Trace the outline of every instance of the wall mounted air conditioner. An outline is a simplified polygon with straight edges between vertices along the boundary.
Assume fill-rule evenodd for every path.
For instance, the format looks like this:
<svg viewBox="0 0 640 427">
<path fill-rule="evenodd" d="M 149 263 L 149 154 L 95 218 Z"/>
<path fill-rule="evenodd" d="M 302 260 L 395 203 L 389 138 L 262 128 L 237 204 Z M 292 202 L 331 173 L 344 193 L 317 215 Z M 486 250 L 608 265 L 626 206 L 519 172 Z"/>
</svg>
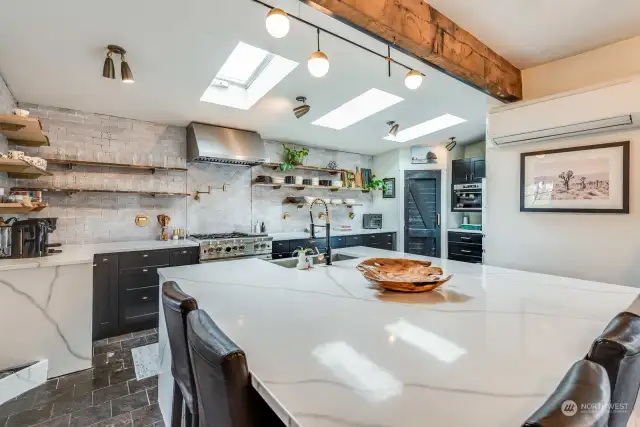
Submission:
<svg viewBox="0 0 640 427">
<path fill-rule="evenodd" d="M 488 136 L 498 146 L 520 143 L 535 142 L 570 137 L 579 135 L 619 131 L 640 127 L 640 76 L 578 91 L 567 92 L 530 101 L 524 101 L 492 109 L 488 116 Z"/>
</svg>

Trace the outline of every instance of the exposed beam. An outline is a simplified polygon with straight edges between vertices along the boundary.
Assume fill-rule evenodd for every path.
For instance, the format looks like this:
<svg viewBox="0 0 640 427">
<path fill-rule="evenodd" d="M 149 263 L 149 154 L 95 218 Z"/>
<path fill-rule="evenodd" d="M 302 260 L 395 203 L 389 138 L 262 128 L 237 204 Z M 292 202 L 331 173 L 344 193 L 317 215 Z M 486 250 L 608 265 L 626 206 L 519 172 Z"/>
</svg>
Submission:
<svg viewBox="0 0 640 427">
<path fill-rule="evenodd" d="M 425 61 L 430 65 L 501 100 L 509 102 L 522 99 L 521 71 L 452 21 L 422 0 L 299 0 L 321 11 L 387 42 L 392 43 L 400 50 Z"/>
</svg>

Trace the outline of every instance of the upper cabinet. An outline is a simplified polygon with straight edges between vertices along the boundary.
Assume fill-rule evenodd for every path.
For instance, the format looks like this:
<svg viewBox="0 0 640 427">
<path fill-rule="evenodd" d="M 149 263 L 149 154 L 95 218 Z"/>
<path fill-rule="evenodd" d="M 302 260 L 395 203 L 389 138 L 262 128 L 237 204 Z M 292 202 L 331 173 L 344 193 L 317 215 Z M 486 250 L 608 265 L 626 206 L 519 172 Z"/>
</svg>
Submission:
<svg viewBox="0 0 640 427">
<path fill-rule="evenodd" d="M 453 184 L 457 184 L 476 183 L 481 181 L 481 179 L 486 177 L 485 158 L 483 157 L 475 157 L 466 159 L 454 160 L 452 163 L 452 180 Z"/>
</svg>

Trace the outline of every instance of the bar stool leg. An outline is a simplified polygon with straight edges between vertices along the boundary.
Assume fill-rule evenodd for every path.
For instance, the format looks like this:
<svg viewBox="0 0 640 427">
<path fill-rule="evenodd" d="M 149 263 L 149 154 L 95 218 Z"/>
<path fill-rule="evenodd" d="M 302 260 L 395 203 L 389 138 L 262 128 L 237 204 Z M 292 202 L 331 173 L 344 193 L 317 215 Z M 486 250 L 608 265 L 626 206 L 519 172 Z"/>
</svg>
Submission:
<svg viewBox="0 0 640 427">
<path fill-rule="evenodd" d="M 193 416 L 191 412 L 188 407 L 187 408 L 185 404 L 185 427 L 192 427 L 193 425 Z"/>
<path fill-rule="evenodd" d="M 176 381 L 174 381 L 173 394 L 172 410 L 171 427 L 182 427 L 182 415 L 183 397 L 180 389 Z"/>
</svg>

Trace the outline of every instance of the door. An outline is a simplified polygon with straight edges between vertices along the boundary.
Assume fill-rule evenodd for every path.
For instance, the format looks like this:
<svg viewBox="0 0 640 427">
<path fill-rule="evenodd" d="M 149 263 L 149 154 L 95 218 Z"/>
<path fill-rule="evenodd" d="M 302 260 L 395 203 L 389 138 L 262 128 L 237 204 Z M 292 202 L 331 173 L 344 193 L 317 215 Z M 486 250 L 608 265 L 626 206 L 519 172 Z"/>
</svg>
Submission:
<svg viewBox="0 0 640 427">
<path fill-rule="evenodd" d="M 473 182 L 481 182 L 481 179 L 486 177 L 485 158 L 483 157 L 476 158 L 471 158 L 471 173 L 470 177 Z"/>
<path fill-rule="evenodd" d="M 469 159 L 463 159 L 459 160 L 454 160 L 452 163 L 452 180 L 453 184 L 464 184 L 470 182 L 471 168 L 471 164 Z"/>
<path fill-rule="evenodd" d="M 441 171 L 405 171 L 405 232 L 404 251 L 408 253 L 436 257 L 441 257 Z"/>
</svg>

